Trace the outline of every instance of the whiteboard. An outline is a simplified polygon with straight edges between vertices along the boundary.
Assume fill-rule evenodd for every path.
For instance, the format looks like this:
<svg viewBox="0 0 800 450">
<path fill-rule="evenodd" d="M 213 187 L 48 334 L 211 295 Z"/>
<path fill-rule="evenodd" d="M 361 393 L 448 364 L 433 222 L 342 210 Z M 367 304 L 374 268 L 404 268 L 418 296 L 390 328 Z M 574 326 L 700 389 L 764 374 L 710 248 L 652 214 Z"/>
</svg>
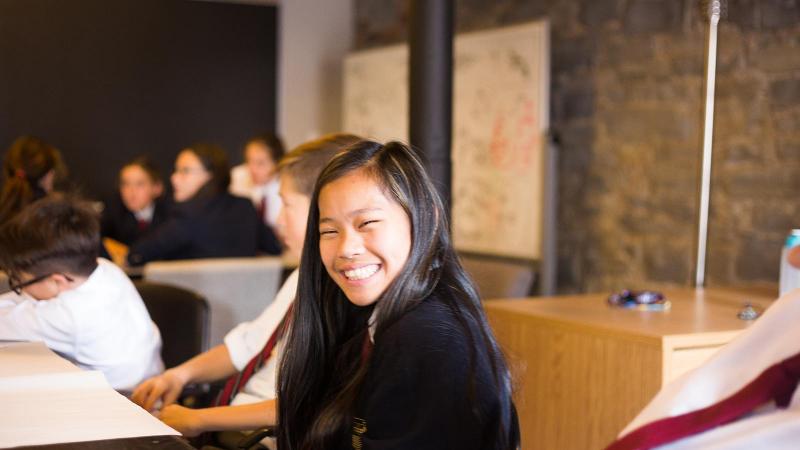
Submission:
<svg viewBox="0 0 800 450">
<path fill-rule="evenodd" d="M 452 228 L 456 247 L 463 251 L 540 260 L 542 253 L 542 218 L 545 138 L 549 125 L 549 27 L 546 20 L 509 27 L 457 35 L 454 47 Z M 408 140 L 408 50 L 406 44 L 352 53 L 346 58 L 344 80 L 344 129 L 379 141 Z"/>
</svg>

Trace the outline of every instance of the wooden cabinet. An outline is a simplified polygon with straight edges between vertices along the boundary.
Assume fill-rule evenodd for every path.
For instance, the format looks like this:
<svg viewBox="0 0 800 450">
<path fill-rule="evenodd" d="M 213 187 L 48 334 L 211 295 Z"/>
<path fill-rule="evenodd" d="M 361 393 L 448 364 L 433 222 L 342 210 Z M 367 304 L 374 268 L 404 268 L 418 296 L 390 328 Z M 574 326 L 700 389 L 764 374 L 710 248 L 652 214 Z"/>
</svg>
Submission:
<svg viewBox="0 0 800 450">
<path fill-rule="evenodd" d="M 515 398 L 520 417 L 524 449 L 599 449 L 609 444 L 628 422 L 639 412 L 664 384 L 699 365 L 748 326 L 749 322 L 738 319 L 737 314 L 746 300 L 764 309 L 775 298 L 770 289 L 681 289 L 664 292 L 673 307 L 665 312 L 627 310 L 607 307 L 605 294 L 510 300 L 489 300 L 485 302 L 487 314 L 511 367 L 515 382 Z"/>
</svg>

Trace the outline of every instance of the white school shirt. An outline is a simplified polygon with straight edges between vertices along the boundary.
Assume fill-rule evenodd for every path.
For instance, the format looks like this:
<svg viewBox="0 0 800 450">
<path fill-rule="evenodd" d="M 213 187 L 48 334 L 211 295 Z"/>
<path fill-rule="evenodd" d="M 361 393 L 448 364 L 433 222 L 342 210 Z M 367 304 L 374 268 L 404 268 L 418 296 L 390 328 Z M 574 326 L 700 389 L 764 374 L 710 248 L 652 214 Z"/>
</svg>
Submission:
<svg viewBox="0 0 800 450">
<path fill-rule="evenodd" d="M 242 371 L 251 359 L 263 349 L 268 340 L 286 315 L 296 296 L 299 269 L 295 269 L 287 279 L 278 292 L 274 300 L 255 320 L 239 324 L 225 336 L 224 341 L 230 355 L 232 363 L 238 371 Z M 276 398 L 276 387 L 278 363 L 283 352 L 284 344 L 284 339 L 280 338 L 276 343 L 271 356 L 260 370 L 253 374 L 244 387 L 231 401 L 231 405 L 247 404 Z"/>
<path fill-rule="evenodd" d="M 683 375 L 665 386 L 635 419 L 620 433 L 621 437 L 644 425 L 660 419 L 698 410 L 714 404 L 730 396 L 755 379 L 758 375 L 769 367 L 800 352 L 800 288 L 783 295 L 758 319 L 745 331 L 715 354 L 701 366 Z M 665 445 L 658 448 L 671 450 L 696 449 L 800 449 L 800 389 L 796 389 L 787 408 L 778 410 L 772 405 L 733 422 Z"/>
<path fill-rule="evenodd" d="M 133 213 L 137 221 L 143 221 L 147 223 L 151 223 L 154 215 L 155 208 L 155 204 L 156 203 L 152 202 L 142 210 L 134 212 Z"/>
<path fill-rule="evenodd" d="M 160 356 L 161 340 L 159 330 L 152 321 L 139 294 L 130 280 L 122 270 L 106 259 L 98 258 L 98 265 L 85 282 L 76 288 L 62 292 L 54 299 L 38 301 L 24 293 L 19 295 L 11 291 L 0 296 L 0 339 L 36 341 L 43 341 L 48 347 L 84 369 L 101 371 L 115 390 L 131 390 L 142 381 L 163 371 L 163 364 Z"/>
<path fill-rule="evenodd" d="M 267 207 L 261 220 L 273 228 L 277 225 L 277 219 L 282 203 L 279 194 L 279 178 L 276 176 L 266 184 L 258 186 L 254 185 L 247 169 L 246 165 L 242 164 L 231 169 L 231 180 L 229 191 L 233 195 L 250 198 L 257 210 L 263 197 L 267 197 Z"/>
</svg>

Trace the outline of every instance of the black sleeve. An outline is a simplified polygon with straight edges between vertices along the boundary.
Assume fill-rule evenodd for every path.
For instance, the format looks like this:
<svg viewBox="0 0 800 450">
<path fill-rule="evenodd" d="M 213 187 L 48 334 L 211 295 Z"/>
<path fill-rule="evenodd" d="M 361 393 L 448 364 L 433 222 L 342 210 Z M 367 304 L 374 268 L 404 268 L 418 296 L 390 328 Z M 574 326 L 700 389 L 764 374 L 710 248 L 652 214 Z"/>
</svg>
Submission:
<svg viewBox="0 0 800 450">
<path fill-rule="evenodd" d="M 279 241 L 271 227 L 267 226 L 263 222 L 259 220 L 258 231 L 258 251 L 264 254 L 271 255 L 280 255 L 282 252 L 282 248 Z"/>
<path fill-rule="evenodd" d="M 100 232 L 102 237 L 108 237 L 116 240 L 120 240 L 118 236 L 116 224 L 116 218 L 118 214 L 118 208 L 115 201 L 106 201 L 100 219 Z"/>
<path fill-rule="evenodd" d="M 191 226 L 188 222 L 188 218 L 178 217 L 174 217 L 169 219 L 152 232 L 137 241 L 131 245 L 127 259 L 130 266 L 138 266 L 154 260 L 164 259 L 168 256 L 176 253 L 182 249 L 188 247 L 191 242 Z"/>
</svg>

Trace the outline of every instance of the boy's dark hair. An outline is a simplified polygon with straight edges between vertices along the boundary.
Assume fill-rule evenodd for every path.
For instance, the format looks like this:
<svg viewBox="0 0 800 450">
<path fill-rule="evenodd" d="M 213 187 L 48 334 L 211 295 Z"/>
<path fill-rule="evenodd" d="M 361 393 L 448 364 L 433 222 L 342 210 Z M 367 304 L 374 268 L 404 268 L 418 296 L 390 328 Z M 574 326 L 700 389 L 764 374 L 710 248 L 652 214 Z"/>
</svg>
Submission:
<svg viewBox="0 0 800 450">
<path fill-rule="evenodd" d="M 230 168 L 227 153 L 222 147 L 213 144 L 201 143 L 196 143 L 183 151 L 189 151 L 196 155 L 205 169 L 210 173 L 212 177 L 207 184 L 210 185 L 216 194 L 226 192 L 230 183 Z"/>
<path fill-rule="evenodd" d="M 138 166 L 145 172 L 153 183 L 163 183 L 163 178 L 158 168 L 148 156 L 144 155 L 140 155 L 124 164 L 120 171 L 120 176 L 122 169 L 131 166 Z"/>
<path fill-rule="evenodd" d="M 99 248 L 99 231 L 98 214 L 90 203 L 74 196 L 59 194 L 50 194 L 28 206 L 0 228 L 0 267 L 11 275 L 18 275 L 21 271 L 37 277 L 52 273 L 63 273 L 89 277 L 96 267 Z"/>
<path fill-rule="evenodd" d="M 247 140 L 244 149 L 245 151 L 249 144 L 256 143 L 263 145 L 267 148 L 267 151 L 273 162 L 273 163 L 277 164 L 285 154 L 285 147 L 280 137 L 273 133 L 269 132 L 265 132 L 254 136 Z"/>
<path fill-rule="evenodd" d="M 319 175 L 334 155 L 346 147 L 362 140 L 359 136 L 345 133 L 331 133 L 314 140 L 305 143 L 293 149 L 280 160 L 278 167 L 279 173 L 288 173 L 292 178 L 298 192 L 309 197 L 313 194 L 315 183 Z"/>
</svg>

